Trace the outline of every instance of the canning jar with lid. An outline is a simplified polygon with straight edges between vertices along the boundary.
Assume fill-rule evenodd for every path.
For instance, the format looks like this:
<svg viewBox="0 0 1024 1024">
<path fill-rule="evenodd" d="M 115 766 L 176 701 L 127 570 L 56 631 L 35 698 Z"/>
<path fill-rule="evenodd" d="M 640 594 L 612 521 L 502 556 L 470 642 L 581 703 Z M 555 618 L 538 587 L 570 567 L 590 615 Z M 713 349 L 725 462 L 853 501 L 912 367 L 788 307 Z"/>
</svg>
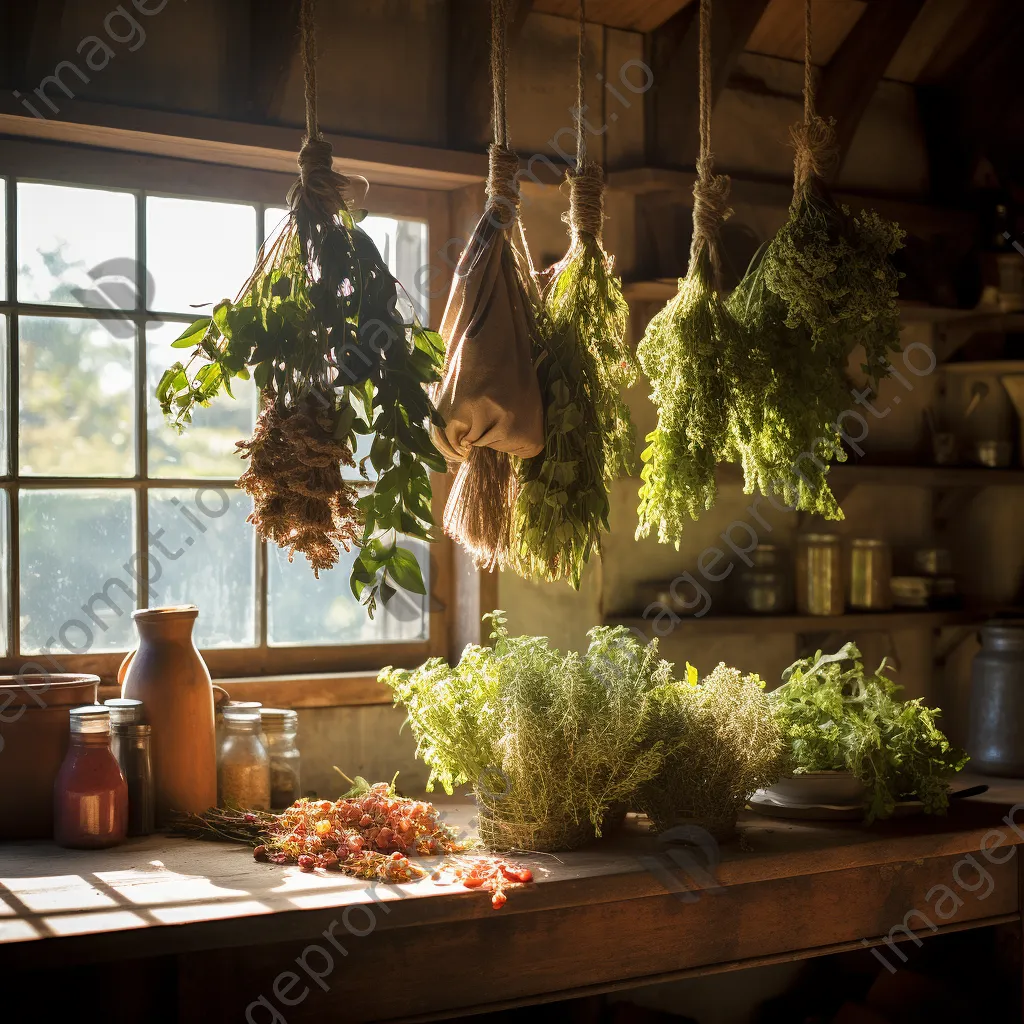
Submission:
<svg viewBox="0 0 1024 1024">
<path fill-rule="evenodd" d="M 260 708 L 264 742 L 270 759 L 271 787 L 271 809 L 277 811 L 285 809 L 301 796 L 300 781 L 300 753 L 297 745 L 298 715 L 293 709 Z"/>
</svg>

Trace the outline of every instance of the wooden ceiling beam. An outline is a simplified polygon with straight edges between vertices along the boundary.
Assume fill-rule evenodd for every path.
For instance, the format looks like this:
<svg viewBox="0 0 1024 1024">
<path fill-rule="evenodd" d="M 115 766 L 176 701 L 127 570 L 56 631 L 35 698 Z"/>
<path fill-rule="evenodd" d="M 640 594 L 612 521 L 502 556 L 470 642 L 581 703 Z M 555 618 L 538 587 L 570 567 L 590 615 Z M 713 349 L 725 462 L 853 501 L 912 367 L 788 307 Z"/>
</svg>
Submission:
<svg viewBox="0 0 1024 1024">
<path fill-rule="evenodd" d="M 613 28 L 646 33 L 655 30 L 694 0 L 587 0 L 587 20 L 591 23 L 604 25 Z M 573 19 L 578 18 L 578 0 L 536 0 L 535 7 L 538 12 Z"/>
<path fill-rule="evenodd" d="M 924 4 L 924 0 L 886 0 L 886 3 L 873 3 L 869 5 L 821 73 L 816 91 L 816 107 L 822 117 L 835 117 L 838 155 L 836 170 L 837 175 L 860 122 L 889 64 Z"/>
<path fill-rule="evenodd" d="M 299 54 L 299 16 L 300 0 L 249 0 L 248 74 L 244 80 L 249 82 L 247 101 L 248 118 L 261 122 L 278 122 L 282 116 L 284 95 L 290 71 Z"/>
<path fill-rule="evenodd" d="M 647 93 L 645 114 L 647 162 L 652 166 L 669 168 L 692 166 L 698 150 L 699 27 L 698 4 L 686 5 L 645 40 L 645 51 L 653 76 L 653 85 Z M 712 89 L 714 102 L 723 91 L 738 60 L 768 4 L 768 0 L 716 0 L 711 27 Z"/>
<path fill-rule="evenodd" d="M 491 106 L 490 57 L 490 4 L 479 0 L 448 0 L 448 15 L 447 146 L 459 149 L 477 149 L 488 142 L 490 135 Z M 522 34 L 527 20 L 535 5 L 535 0 L 518 0 L 510 16 L 507 35 L 510 50 Z"/>
<path fill-rule="evenodd" d="M 67 0 L 12 0 L 1 5 L 0 17 L 0 82 L 10 89 L 31 88 L 34 73 L 46 65 L 47 43 L 55 36 L 64 16 Z"/>
</svg>

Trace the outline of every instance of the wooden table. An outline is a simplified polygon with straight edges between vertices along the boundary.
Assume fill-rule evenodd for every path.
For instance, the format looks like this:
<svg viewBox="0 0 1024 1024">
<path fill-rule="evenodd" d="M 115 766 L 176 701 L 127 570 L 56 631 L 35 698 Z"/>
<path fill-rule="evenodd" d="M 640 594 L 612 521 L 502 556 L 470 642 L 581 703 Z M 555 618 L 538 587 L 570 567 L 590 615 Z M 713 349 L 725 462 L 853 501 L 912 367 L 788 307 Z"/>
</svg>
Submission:
<svg viewBox="0 0 1024 1024">
<path fill-rule="evenodd" d="M 492 911 L 486 894 L 423 882 L 404 886 L 379 886 L 254 862 L 244 848 L 160 837 L 132 841 L 108 852 L 72 852 L 41 843 L 0 845 L 0 953 L 7 977 L 61 966 L 114 964 L 124 992 L 128 976 L 140 979 L 131 998 L 150 1003 L 142 1020 L 287 1022 L 431 1019 L 469 1010 L 515 1006 L 871 946 L 896 969 L 911 937 L 1020 921 L 1022 887 L 1015 846 L 1024 836 L 1024 803 L 1016 812 L 1020 836 L 1003 820 L 1019 793 L 1016 787 L 958 803 L 947 818 L 911 818 L 872 827 L 783 822 L 746 814 L 740 842 L 711 849 L 659 842 L 630 821 L 621 835 L 568 855 L 528 858 L 538 883 L 511 893 L 504 909 Z M 452 818 L 468 818 L 467 807 L 452 807 Z"/>
</svg>

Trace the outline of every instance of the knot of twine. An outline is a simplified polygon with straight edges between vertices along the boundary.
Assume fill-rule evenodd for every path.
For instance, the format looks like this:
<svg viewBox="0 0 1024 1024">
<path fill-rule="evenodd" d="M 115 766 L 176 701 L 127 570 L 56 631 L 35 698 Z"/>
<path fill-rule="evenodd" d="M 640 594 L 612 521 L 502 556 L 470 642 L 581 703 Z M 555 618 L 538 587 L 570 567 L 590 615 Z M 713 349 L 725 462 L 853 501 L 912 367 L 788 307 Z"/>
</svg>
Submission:
<svg viewBox="0 0 1024 1024">
<path fill-rule="evenodd" d="M 570 190 L 570 206 L 568 214 L 563 214 L 563 218 L 571 227 L 574 238 L 581 234 L 589 234 L 600 242 L 603 230 L 605 185 L 601 166 L 592 162 L 585 162 L 574 172 L 569 172 L 567 176 Z"/>
<path fill-rule="evenodd" d="M 790 137 L 796 153 L 794 164 L 794 186 L 798 191 L 812 176 L 825 180 L 834 169 L 837 156 L 835 141 L 834 120 L 825 119 L 815 114 L 807 120 L 793 125 L 790 130 Z"/>
<path fill-rule="evenodd" d="M 506 215 L 500 219 L 500 226 L 507 228 L 516 220 L 520 203 L 520 194 L 516 176 L 519 170 L 519 158 L 514 151 L 497 143 L 492 143 L 489 148 L 489 171 L 486 186 L 487 205 L 489 210 L 503 209 Z"/>
<path fill-rule="evenodd" d="M 332 145 L 321 137 L 305 139 L 298 155 L 299 177 L 288 194 L 288 201 L 293 210 L 303 203 L 312 207 L 326 219 L 333 218 L 340 210 L 351 210 L 354 204 L 352 179 L 333 169 Z"/>
<path fill-rule="evenodd" d="M 730 178 L 726 175 L 713 174 L 711 156 L 702 156 L 697 163 L 697 179 L 693 187 L 694 204 L 693 209 L 693 240 L 691 250 L 694 254 L 701 243 L 713 241 L 717 236 L 720 225 L 731 215 L 732 211 L 728 204 L 730 189 Z"/>
</svg>

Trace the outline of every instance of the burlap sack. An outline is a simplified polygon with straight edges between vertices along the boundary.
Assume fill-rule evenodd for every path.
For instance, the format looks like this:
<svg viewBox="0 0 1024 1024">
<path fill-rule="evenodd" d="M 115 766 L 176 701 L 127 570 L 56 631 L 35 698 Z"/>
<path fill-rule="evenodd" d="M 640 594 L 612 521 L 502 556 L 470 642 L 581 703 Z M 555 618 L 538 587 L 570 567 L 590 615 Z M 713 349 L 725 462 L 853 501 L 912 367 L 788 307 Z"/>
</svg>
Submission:
<svg viewBox="0 0 1024 1024">
<path fill-rule="evenodd" d="M 532 458 L 544 449 L 544 424 L 540 390 L 533 362 L 531 335 L 534 323 L 528 296 L 524 293 L 507 230 L 501 226 L 493 206 L 480 218 L 457 267 L 440 331 L 447 348 L 443 380 L 433 388 L 433 400 L 445 423 L 444 430 L 434 429 L 434 441 L 450 463 L 462 463 L 474 447 L 485 447 L 522 458 Z"/>
</svg>

